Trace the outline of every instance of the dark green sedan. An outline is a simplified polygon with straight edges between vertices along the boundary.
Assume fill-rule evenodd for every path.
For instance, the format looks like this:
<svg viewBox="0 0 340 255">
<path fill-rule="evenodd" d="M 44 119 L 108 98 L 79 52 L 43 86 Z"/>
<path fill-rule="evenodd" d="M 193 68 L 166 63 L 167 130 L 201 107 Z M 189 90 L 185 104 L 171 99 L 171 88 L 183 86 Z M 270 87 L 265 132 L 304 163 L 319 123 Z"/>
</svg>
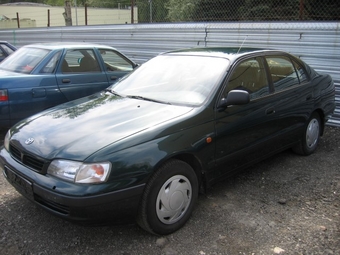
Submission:
<svg viewBox="0 0 340 255">
<path fill-rule="evenodd" d="M 134 218 L 142 228 L 154 234 L 165 235 L 180 229 L 189 219 L 199 194 L 221 179 L 252 165 L 274 154 L 290 148 L 301 155 L 309 155 L 315 151 L 326 122 L 335 109 L 335 86 L 330 76 L 320 74 L 299 59 L 287 53 L 273 50 L 218 48 L 194 48 L 164 53 L 150 60 L 103 92 L 54 107 L 24 120 L 12 127 L 8 132 L 0 152 L 0 168 L 9 182 L 23 195 L 48 211 L 65 219 L 77 221 L 101 222 L 118 221 Z"/>
</svg>

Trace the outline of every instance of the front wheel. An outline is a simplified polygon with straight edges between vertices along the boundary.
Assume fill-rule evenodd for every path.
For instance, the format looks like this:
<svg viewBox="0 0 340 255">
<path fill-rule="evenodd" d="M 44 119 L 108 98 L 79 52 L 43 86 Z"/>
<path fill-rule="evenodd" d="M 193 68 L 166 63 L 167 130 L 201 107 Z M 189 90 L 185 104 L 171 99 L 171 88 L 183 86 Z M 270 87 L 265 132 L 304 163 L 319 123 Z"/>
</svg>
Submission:
<svg viewBox="0 0 340 255">
<path fill-rule="evenodd" d="M 303 135 L 300 142 L 295 146 L 293 147 L 293 151 L 299 154 L 304 155 L 309 155 L 313 153 L 316 149 L 319 142 L 321 129 L 321 124 L 319 114 L 315 113 L 314 112 L 308 121 L 305 127 Z"/>
<path fill-rule="evenodd" d="M 143 196 L 138 213 L 137 222 L 142 228 L 151 233 L 159 235 L 166 235 L 174 232 L 181 228 L 187 221 L 189 219 L 192 212 L 198 196 L 198 179 L 193 169 L 186 163 L 182 161 L 173 159 L 167 162 L 155 172 L 147 184 Z"/>
</svg>

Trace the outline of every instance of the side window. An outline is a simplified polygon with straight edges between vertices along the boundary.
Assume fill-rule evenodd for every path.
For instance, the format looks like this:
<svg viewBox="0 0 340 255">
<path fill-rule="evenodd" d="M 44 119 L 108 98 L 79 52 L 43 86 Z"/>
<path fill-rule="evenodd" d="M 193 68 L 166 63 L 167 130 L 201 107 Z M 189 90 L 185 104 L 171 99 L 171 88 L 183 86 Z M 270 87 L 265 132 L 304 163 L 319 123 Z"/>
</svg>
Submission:
<svg viewBox="0 0 340 255">
<path fill-rule="evenodd" d="M 304 69 L 299 64 L 293 60 L 293 63 L 297 72 L 298 77 L 300 82 L 301 83 L 305 81 L 307 81 L 307 76 Z"/>
<path fill-rule="evenodd" d="M 132 64 L 116 52 L 112 50 L 103 49 L 99 49 L 100 53 L 105 64 L 106 71 L 110 72 L 115 71 L 131 71 L 134 69 L 133 68 Z"/>
<path fill-rule="evenodd" d="M 266 58 L 269 67 L 275 91 L 280 91 L 299 84 L 299 80 L 297 74 L 293 65 L 291 61 L 288 57 L 280 56 L 270 56 Z"/>
<path fill-rule="evenodd" d="M 49 74 L 54 72 L 58 62 L 60 58 L 61 52 L 57 52 L 45 66 L 40 72 L 41 73 L 49 73 Z"/>
<path fill-rule="evenodd" d="M 262 58 L 251 58 L 253 59 L 246 60 L 237 65 L 232 74 L 229 80 L 226 89 L 224 96 L 231 90 L 237 89 L 241 90 L 245 90 L 249 92 L 251 100 L 259 97 L 264 96 L 269 94 L 269 88 L 265 68 L 263 63 Z"/>
<path fill-rule="evenodd" d="M 62 68 L 61 68 L 63 73 L 73 73 L 94 72 L 100 72 L 100 66 L 97 59 L 96 58 L 94 53 L 93 50 L 89 50 L 82 49 L 78 50 L 68 50 L 63 61 L 62 62 Z"/>
</svg>

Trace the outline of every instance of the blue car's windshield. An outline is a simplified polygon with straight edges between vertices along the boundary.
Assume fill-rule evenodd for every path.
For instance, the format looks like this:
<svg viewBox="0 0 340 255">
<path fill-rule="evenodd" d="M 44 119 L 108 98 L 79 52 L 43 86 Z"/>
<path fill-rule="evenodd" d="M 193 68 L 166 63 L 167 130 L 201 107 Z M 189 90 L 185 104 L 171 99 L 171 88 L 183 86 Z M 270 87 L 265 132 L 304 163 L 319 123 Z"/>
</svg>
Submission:
<svg viewBox="0 0 340 255">
<path fill-rule="evenodd" d="M 3 70 L 15 72 L 19 73 L 23 73 L 27 74 L 31 72 L 50 51 L 45 49 L 33 48 L 23 47 L 16 51 L 4 60 L 4 61 L 0 63 L 0 69 Z"/>
<path fill-rule="evenodd" d="M 144 64 L 124 79 L 123 79 L 113 87 L 114 91 L 121 95 L 144 98 L 150 99 L 172 104 L 197 105 L 202 104 L 220 81 L 228 67 L 229 63 L 227 59 L 215 57 L 176 55 L 161 55 L 151 60 Z"/>
</svg>

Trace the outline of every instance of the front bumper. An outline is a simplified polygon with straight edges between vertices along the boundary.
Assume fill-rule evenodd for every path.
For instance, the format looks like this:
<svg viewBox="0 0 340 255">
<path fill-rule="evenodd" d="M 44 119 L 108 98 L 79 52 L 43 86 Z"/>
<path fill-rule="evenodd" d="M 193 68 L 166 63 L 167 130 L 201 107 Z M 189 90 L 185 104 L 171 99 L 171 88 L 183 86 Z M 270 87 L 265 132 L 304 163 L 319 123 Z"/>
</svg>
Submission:
<svg viewBox="0 0 340 255">
<path fill-rule="evenodd" d="M 7 180 L 18 192 L 39 206 L 51 213 L 64 219 L 74 221 L 83 221 L 96 223 L 111 222 L 120 222 L 133 219 L 137 213 L 138 207 L 145 185 L 143 184 L 120 190 L 115 191 L 81 196 L 80 193 L 76 196 L 72 194 L 62 194 L 57 192 L 57 187 L 52 183 L 49 177 L 44 176 L 29 169 L 19 163 L 12 158 L 6 150 L 2 148 L 0 152 L 0 169 Z"/>
</svg>

